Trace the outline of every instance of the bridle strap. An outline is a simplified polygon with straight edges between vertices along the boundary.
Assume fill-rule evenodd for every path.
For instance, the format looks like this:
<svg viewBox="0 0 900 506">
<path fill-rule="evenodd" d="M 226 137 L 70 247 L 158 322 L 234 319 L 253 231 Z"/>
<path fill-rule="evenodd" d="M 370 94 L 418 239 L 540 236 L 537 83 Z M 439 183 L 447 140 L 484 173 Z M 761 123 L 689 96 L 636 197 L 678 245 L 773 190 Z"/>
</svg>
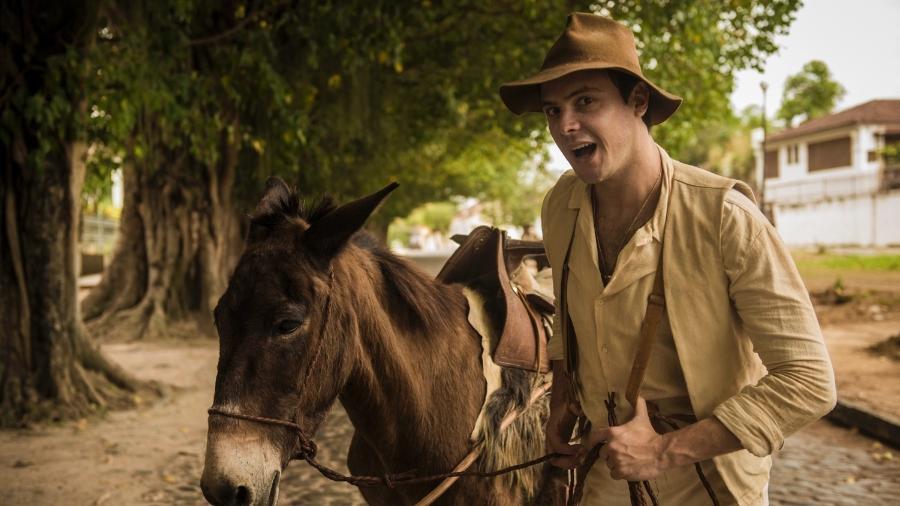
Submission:
<svg viewBox="0 0 900 506">
<path fill-rule="evenodd" d="M 328 320 L 331 304 L 331 296 L 334 284 L 334 271 L 332 267 L 329 272 L 328 291 L 323 309 L 321 322 L 318 331 L 319 341 L 314 355 L 307 369 L 306 375 L 300 385 L 306 385 L 317 363 L 323 347 L 325 326 Z"/>
<path fill-rule="evenodd" d="M 213 407 L 208 410 L 209 415 L 216 415 L 287 428 L 296 432 L 301 445 L 300 451 L 292 456 L 290 460 L 304 460 L 327 478 L 333 481 L 345 482 L 360 487 L 383 485 L 393 489 L 395 486 L 420 484 L 443 480 L 448 480 L 438 486 L 435 494 L 430 494 L 424 498 L 431 500 L 420 504 L 429 504 L 447 490 L 455 478 L 467 476 L 472 477 L 491 478 L 540 464 L 563 455 L 556 453 L 550 453 L 528 461 L 493 471 L 471 471 L 466 469 L 475 459 L 466 458 L 451 472 L 422 476 L 416 475 L 414 471 L 376 476 L 345 475 L 320 463 L 316 459 L 317 446 L 306 434 L 300 425 L 289 421 L 225 411 L 218 408 Z M 551 384 L 545 384 L 534 389 L 527 405 L 510 413 L 501 423 L 501 430 L 508 426 L 549 390 Z M 481 445 L 473 449 L 476 458 Z"/>
<path fill-rule="evenodd" d="M 313 440 L 307 436 L 302 427 L 298 424 L 290 421 L 278 419 L 256 416 L 240 413 L 228 412 L 214 407 L 208 408 L 208 414 L 244 420 L 264 424 L 279 426 L 287 428 L 296 433 L 301 448 L 291 456 L 291 460 L 307 460 L 315 457 L 317 453 L 317 446 Z"/>
<path fill-rule="evenodd" d="M 284 427 L 292 430 L 297 434 L 300 449 L 291 456 L 291 460 L 313 460 L 317 452 L 317 447 L 315 443 L 305 432 L 301 425 L 290 421 L 226 411 L 213 406 L 208 409 L 208 414 L 245 420 L 259 423 Z M 334 271 L 332 267 L 329 272 L 328 290 L 323 308 L 321 322 L 318 330 L 319 342 L 303 380 L 299 385 L 305 385 L 308 381 L 313 370 L 318 361 L 323 346 L 325 326 L 328 320 L 331 303 L 331 294 L 334 284 Z"/>
</svg>

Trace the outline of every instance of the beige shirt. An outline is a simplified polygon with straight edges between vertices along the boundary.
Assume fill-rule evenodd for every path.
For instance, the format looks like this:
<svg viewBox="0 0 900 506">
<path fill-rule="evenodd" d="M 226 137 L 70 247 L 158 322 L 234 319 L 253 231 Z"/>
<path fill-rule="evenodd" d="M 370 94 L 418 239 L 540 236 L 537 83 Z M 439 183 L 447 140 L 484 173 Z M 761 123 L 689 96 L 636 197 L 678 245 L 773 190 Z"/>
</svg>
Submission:
<svg viewBox="0 0 900 506">
<path fill-rule="evenodd" d="M 662 244 L 667 314 L 677 367 L 668 367 L 674 357 L 653 359 L 642 393 L 647 397 L 678 395 L 681 388 L 675 369 L 680 370 L 693 412 L 699 419 L 715 415 L 741 442 L 746 449 L 714 458 L 715 467 L 739 504 L 762 504 L 771 462 L 768 454 L 782 446 L 784 437 L 827 413 L 835 403 L 834 375 L 809 298 L 790 255 L 775 231 L 751 201 L 749 188 L 742 184 L 672 160 L 661 150 L 665 170 L 664 195 L 653 218 L 628 243 L 609 286 L 603 288 L 597 265 L 588 187 L 570 171 L 563 175 L 545 199 L 542 215 L 545 247 L 554 273 L 560 272 L 573 227 L 577 227 L 569 264 L 568 304 L 577 339 L 578 371 L 584 409 L 593 422 L 604 423 L 607 416 L 602 402 L 608 387 L 623 391 L 634 355 L 634 346 Z M 563 359 L 560 333 L 555 331 L 549 349 L 551 359 Z M 631 418 L 631 408 L 621 399 L 620 421 Z M 654 352 L 667 349 L 664 335 Z M 554 278 L 554 288 L 559 296 L 559 278 Z"/>
<path fill-rule="evenodd" d="M 604 286 L 599 275 L 598 255 L 593 212 L 579 213 L 571 260 L 572 264 L 587 265 L 589 261 L 597 276 L 583 276 L 572 282 L 584 283 L 582 290 L 588 300 L 571 301 L 571 311 L 593 311 L 595 339 L 579 339 L 579 357 L 597 357 L 593 360 L 584 359 L 578 373 L 583 394 L 582 404 L 594 427 L 607 427 L 606 392 L 617 392 L 617 403 L 625 403 L 624 394 L 634 358 L 647 299 L 652 290 L 662 250 L 662 240 L 671 183 L 671 167 L 664 163 L 659 202 L 655 211 L 647 223 L 637 230 L 620 252 L 614 274 L 608 285 Z M 652 349 L 650 362 L 641 389 L 641 395 L 654 404 L 665 414 L 693 414 L 684 377 L 680 367 L 668 317 L 664 315 L 658 326 Z M 662 504 L 709 504 L 710 499 L 692 464 L 668 470 L 651 483 Z M 608 467 L 601 463 L 593 467 L 587 479 L 582 502 L 585 506 L 596 504 L 610 506 L 631 504 L 626 482 L 614 480 L 610 475 Z M 733 504 L 734 500 L 710 461 L 704 467 L 705 476 L 716 491 L 721 504 Z M 580 205 L 583 210 L 591 209 L 590 187 L 586 186 Z M 552 359 L 561 359 L 561 350 L 554 349 L 550 354 Z M 733 198 L 747 198 L 733 190 Z M 622 417 L 620 408 L 620 422 L 628 421 Z"/>
<path fill-rule="evenodd" d="M 648 297 L 652 289 L 662 247 L 662 232 L 664 228 L 671 172 L 668 166 L 664 166 L 659 202 L 655 211 L 647 223 L 637 230 L 620 252 L 614 274 L 608 286 L 604 286 L 599 271 L 593 212 L 580 212 L 570 259 L 571 268 L 578 271 L 579 275 L 573 275 L 570 282 L 580 295 L 579 299 L 570 299 L 570 311 L 593 320 L 591 331 L 594 339 L 579 339 L 579 357 L 585 357 L 578 371 L 579 379 L 585 393 L 584 408 L 595 426 L 606 426 L 607 417 L 604 402 L 607 392 L 618 392 L 621 404 L 636 350 L 636 344 Z M 648 370 L 640 393 L 648 400 L 685 399 L 688 394 L 683 375 L 679 366 L 668 318 L 664 316 L 658 327 Z M 591 211 L 590 186 L 585 185 L 581 197 L 580 208 L 585 211 Z M 549 355 L 551 359 L 562 359 L 562 352 L 558 340 L 551 340 Z M 690 403 L 681 403 L 690 415 Z"/>
</svg>

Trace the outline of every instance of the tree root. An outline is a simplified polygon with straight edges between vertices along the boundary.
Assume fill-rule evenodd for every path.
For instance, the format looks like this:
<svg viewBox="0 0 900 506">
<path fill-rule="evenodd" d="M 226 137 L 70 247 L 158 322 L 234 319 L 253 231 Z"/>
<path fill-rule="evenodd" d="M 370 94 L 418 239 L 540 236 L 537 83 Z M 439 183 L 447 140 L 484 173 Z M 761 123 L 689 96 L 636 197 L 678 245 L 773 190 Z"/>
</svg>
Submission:
<svg viewBox="0 0 900 506">
<path fill-rule="evenodd" d="M 97 342 L 105 342 L 110 340 L 123 341 L 128 341 L 159 337 L 164 334 L 165 326 L 158 323 L 151 324 L 156 311 L 151 301 L 146 296 L 141 302 L 130 308 L 109 311 L 98 318 L 86 323 L 88 330 Z"/>
<path fill-rule="evenodd" d="M 76 362 L 72 368 L 73 373 L 72 378 L 75 383 L 76 389 L 84 392 L 90 402 L 101 407 L 106 407 L 107 405 L 106 399 L 95 389 L 91 381 L 86 375 L 84 368 Z"/>
<path fill-rule="evenodd" d="M 117 387 L 130 392 L 135 392 L 142 386 L 142 382 L 134 377 L 117 364 L 108 359 L 99 349 L 89 343 L 84 343 L 80 354 L 80 361 L 86 369 L 93 371 L 101 375 L 107 380 Z"/>
</svg>

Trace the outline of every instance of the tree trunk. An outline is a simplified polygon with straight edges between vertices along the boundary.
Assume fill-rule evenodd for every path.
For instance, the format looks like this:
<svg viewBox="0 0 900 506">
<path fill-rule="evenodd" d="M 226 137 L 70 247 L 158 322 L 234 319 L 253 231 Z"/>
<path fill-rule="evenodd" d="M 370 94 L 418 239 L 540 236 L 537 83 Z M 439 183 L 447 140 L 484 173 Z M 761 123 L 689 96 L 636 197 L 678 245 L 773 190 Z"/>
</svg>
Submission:
<svg viewBox="0 0 900 506">
<path fill-rule="evenodd" d="M 28 149 L 20 135 L 12 143 L 3 164 L 2 207 L 2 236 L 0 240 L 0 334 L 0 346 L 4 351 L 0 371 L 0 426 L 22 425 L 43 417 L 66 418 L 83 415 L 96 407 L 121 407 L 132 404 L 132 395 L 140 385 L 106 358 L 88 340 L 81 321 L 77 293 L 78 251 L 77 244 L 80 210 L 80 193 L 84 178 L 84 144 L 76 142 L 45 155 L 44 162 L 38 169 L 25 170 Z"/>
<path fill-rule="evenodd" d="M 124 171 L 125 204 L 120 224 L 120 234 L 116 250 L 100 284 L 85 298 L 85 319 L 91 332 L 99 339 L 128 340 L 167 337 L 189 337 L 213 332 L 211 312 L 226 287 L 228 276 L 236 263 L 242 245 L 240 219 L 233 206 L 231 196 L 237 161 L 236 147 L 223 139 L 223 155 L 219 164 L 196 171 L 188 170 L 185 156 L 170 161 L 163 170 L 134 163 L 126 164 Z"/>
<path fill-rule="evenodd" d="M 0 126 L 0 284 L 0 426 L 21 426 L 41 418 L 65 418 L 84 415 L 97 407 L 117 407 L 133 404 L 135 391 L 143 386 L 106 358 L 88 339 L 81 318 L 77 294 L 78 256 L 77 237 L 79 229 L 81 192 L 85 176 L 85 144 L 79 140 L 80 120 L 87 114 L 83 86 L 88 69 L 87 56 L 97 24 L 99 2 L 68 3 L 50 6 L 21 1 L 4 4 L 5 23 L 0 27 L 6 46 L 4 65 L 0 70 L 4 89 L 0 104 L 4 122 Z"/>
</svg>

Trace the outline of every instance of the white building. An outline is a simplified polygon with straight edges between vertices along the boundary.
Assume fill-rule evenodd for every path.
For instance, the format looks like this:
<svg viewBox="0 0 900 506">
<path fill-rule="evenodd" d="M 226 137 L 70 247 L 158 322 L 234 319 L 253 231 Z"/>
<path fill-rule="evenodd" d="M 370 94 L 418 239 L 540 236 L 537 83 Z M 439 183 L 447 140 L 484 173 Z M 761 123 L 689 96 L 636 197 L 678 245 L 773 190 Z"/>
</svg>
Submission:
<svg viewBox="0 0 900 506">
<path fill-rule="evenodd" d="M 765 157 L 761 156 L 762 142 L 755 145 L 758 181 L 765 175 L 762 197 L 783 240 L 793 246 L 828 245 L 884 246 L 900 244 L 900 162 L 886 162 L 881 152 L 887 145 L 900 145 L 900 99 L 894 100 L 874 100 L 770 135 L 765 143 Z"/>
</svg>

